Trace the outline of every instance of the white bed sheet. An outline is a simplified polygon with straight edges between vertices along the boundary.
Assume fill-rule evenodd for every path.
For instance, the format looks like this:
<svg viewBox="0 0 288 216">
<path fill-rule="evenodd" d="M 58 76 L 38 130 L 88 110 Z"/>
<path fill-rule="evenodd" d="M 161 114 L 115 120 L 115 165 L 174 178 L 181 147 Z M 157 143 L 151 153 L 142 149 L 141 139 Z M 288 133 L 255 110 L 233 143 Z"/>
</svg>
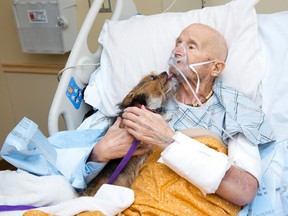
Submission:
<svg viewBox="0 0 288 216">
<path fill-rule="evenodd" d="M 265 75 L 262 84 L 262 107 L 273 127 L 278 140 L 287 139 L 288 137 L 288 89 L 287 91 L 288 83 L 288 11 L 272 14 L 264 14 L 258 15 L 260 43 L 263 51 L 263 63 L 265 66 Z"/>
</svg>

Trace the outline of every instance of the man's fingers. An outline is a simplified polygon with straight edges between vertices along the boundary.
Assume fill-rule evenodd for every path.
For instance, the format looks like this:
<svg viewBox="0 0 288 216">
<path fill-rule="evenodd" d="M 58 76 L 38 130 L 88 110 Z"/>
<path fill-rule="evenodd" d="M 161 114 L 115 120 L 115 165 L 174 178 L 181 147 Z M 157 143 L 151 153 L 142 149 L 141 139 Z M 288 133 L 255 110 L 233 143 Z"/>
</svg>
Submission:
<svg viewBox="0 0 288 216">
<path fill-rule="evenodd" d="M 152 150 L 152 147 L 149 145 L 141 145 L 140 143 L 140 147 L 138 147 L 135 151 L 133 155 L 142 155 L 148 153 Z"/>
<path fill-rule="evenodd" d="M 121 122 L 122 118 L 121 117 L 117 117 L 117 118 L 113 125 L 117 127 L 120 127 Z"/>
</svg>

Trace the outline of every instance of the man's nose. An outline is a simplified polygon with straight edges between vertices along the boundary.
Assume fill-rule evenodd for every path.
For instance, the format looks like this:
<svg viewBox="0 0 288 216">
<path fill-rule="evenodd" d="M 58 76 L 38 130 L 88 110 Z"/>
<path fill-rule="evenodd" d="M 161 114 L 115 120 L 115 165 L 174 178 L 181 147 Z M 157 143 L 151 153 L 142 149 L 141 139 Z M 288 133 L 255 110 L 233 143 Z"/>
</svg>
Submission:
<svg viewBox="0 0 288 216">
<path fill-rule="evenodd" d="M 186 45 L 181 44 L 179 45 L 178 45 L 174 48 L 173 52 L 175 56 L 176 57 L 180 57 L 184 56 L 186 52 L 184 51 L 186 51 L 185 46 Z"/>
</svg>

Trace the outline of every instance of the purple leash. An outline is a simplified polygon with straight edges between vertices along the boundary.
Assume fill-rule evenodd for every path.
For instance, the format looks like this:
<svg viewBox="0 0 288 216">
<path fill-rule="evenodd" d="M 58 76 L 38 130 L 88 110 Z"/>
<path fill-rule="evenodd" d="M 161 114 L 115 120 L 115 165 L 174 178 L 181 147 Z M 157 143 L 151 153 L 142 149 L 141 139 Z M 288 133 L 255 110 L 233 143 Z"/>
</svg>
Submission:
<svg viewBox="0 0 288 216">
<path fill-rule="evenodd" d="M 0 205 L 0 212 L 5 211 L 12 211 L 27 210 L 36 208 L 38 207 L 27 205 Z"/>
<path fill-rule="evenodd" d="M 139 144 L 139 141 L 135 139 L 134 140 L 129 150 L 122 160 L 121 161 L 111 176 L 107 183 L 108 184 L 112 184 L 116 179 L 120 173 L 126 165 L 132 156 L 136 149 L 138 144 Z"/>
</svg>

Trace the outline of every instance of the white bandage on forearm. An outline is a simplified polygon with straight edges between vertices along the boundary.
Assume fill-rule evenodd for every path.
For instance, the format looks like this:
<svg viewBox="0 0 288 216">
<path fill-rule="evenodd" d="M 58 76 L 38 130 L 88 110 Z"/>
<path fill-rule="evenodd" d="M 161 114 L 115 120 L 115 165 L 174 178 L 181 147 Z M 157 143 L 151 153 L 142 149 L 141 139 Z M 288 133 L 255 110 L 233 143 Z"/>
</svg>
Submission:
<svg viewBox="0 0 288 216">
<path fill-rule="evenodd" d="M 261 159 L 258 147 L 259 146 L 250 144 L 243 134 L 238 134 L 232 138 L 234 138 L 235 139 L 230 139 L 228 143 L 228 155 L 231 160 L 233 165 L 244 170 L 254 176 L 258 181 L 259 182 L 261 178 Z"/>
<path fill-rule="evenodd" d="M 222 153 L 216 151 L 208 147 L 204 144 L 197 141 L 181 133 L 177 132 L 173 137 L 175 141 L 170 145 L 163 151 L 159 160 L 157 161 L 165 164 L 175 172 L 190 182 L 204 193 L 204 194 L 215 193 L 220 184 L 222 179 L 227 171 L 231 165 L 228 159 L 228 156 Z"/>
</svg>

